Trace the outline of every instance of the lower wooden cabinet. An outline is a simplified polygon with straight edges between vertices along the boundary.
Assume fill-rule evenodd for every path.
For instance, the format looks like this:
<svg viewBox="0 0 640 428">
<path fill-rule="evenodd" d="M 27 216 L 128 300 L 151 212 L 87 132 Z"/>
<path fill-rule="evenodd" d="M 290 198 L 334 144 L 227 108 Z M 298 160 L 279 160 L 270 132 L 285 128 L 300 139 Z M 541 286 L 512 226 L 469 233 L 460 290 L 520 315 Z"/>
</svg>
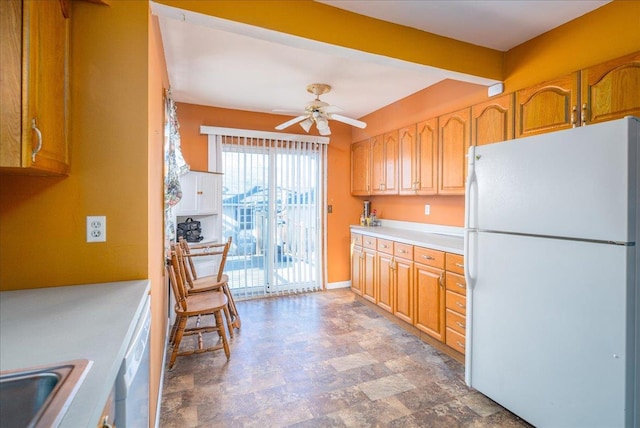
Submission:
<svg viewBox="0 0 640 428">
<path fill-rule="evenodd" d="M 464 260 L 463 256 L 455 254 L 447 253 L 445 264 L 445 285 L 446 291 L 445 302 L 446 344 L 461 353 L 465 354 L 466 318 L 466 282 L 464 276 Z"/>
<path fill-rule="evenodd" d="M 394 315 L 407 323 L 413 324 L 414 318 L 413 263 L 411 259 L 395 258 L 395 292 Z"/>
<path fill-rule="evenodd" d="M 416 246 L 414 249 L 414 270 L 415 310 L 416 314 L 414 324 L 418 329 L 440 341 L 444 341 L 445 330 L 444 309 L 445 300 L 444 277 L 445 256 L 444 252 Z"/>
<path fill-rule="evenodd" d="M 362 285 L 362 296 L 366 299 L 376 304 L 375 275 L 375 267 L 376 253 L 377 239 L 367 236 L 363 236 L 363 268 L 362 272 L 363 276 Z"/>
<path fill-rule="evenodd" d="M 395 271 L 393 253 L 393 242 L 388 240 L 378 239 L 377 244 L 378 251 L 376 258 L 376 274 L 375 279 L 377 298 L 377 305 L 389 312 L 393 313 L 393 296 L 395 281 Z"/>
<path fill-rule="evenodd" d="M 352 290 L 357 294 L 393 314 L 399 319 L 413 326 L 417 329 L 460 353 L 465 353 L 466 307 L 466 284 L 464 278 L 464 256 L 364 235 L 352 234 Z"/>
</svg>

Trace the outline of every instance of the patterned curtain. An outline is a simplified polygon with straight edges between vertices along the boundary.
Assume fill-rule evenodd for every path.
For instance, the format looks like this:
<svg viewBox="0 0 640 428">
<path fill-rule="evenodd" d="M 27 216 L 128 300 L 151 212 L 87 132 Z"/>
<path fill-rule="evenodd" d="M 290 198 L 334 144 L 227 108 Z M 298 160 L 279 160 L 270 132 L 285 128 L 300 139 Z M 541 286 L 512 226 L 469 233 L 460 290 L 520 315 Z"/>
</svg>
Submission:
<svg viewBox="0 0 640 428">
<path fill-rule="evenodd" d="M 165 175 L 164 179 L 165 189 L 165 237 L 171 241 L 175 240 L 175 230 L 173 208 L 181 199 L 182 195 L 179 177 L 189 172 L 189 166 L 185 161 L 181 149 L 181 143 L 175 103 L 171 95 L 171 89 L 167 89 L 165 96 L 165 143 L 164 147 L 165 165 Z"/>
</svg>

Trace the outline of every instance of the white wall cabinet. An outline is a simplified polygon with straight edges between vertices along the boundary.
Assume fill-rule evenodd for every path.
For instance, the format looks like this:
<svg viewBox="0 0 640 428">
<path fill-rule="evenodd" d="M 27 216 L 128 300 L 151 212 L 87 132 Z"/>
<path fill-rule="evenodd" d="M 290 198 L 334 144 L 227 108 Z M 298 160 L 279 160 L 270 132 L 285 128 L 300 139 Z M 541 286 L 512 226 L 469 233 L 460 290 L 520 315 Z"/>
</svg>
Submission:
<svg viewBox="0 0 640 428">
<path fill-rule="evenodd" d="M 221 205 L 222 176 L 216 173 L 192 171 L 180 178 L 180 180 L 183 196 L 177 207 L 176 215 L 194 215 L 219 214 Z"/>
<path fill-rule="evenodd" d="M 222 226 L 221 220 L 222 208 L 222 175 L 218 173 L 194 171 L 193 170 L 180 178 L 182 193 L 182 198 L 175 208 L 176 220 L 176 224 L 184 221 L 189 217 L 201 222 L 203 241 L 200 243 L 207 243 L 220 242 Z"/>
</svg>

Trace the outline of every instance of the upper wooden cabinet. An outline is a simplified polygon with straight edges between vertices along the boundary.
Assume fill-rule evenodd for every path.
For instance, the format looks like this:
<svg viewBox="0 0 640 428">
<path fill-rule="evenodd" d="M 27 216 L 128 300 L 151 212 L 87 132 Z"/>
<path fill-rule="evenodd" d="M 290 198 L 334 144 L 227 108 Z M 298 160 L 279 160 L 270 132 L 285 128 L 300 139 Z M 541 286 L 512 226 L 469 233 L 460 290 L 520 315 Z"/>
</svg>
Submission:
<svg viewBox="0 0 640 428">
<path fill-rule="evenodd" d="M 392 131 L 380 136 L 373 137 L 371 140 L 371 151 L 372 171 L 371 178 L 372 182 L 371 193 L 381 195 L 398 194 L 398 131 Z"/>
<path fill-rule="evenodd" d="M 437 193 L 438 132 L 437 125 L 437 117 L 399 130 L 399 164 L 400 174 L 399 193 L 405 195 L 431 195 Z"/>
<path fill-rule="evenodd" d="M 516 92 L 515 137 L 517 138 L 570 128 L 578 124 L 579 114 L 577 110 L 579 94 L 578 83 L 579 73 L 573 73 L 566 76 L 521 90 Z"/>
<path fill-rule="evenodd" d="M 439 168 L 438 193 L 444 195 L 462 195 L 465 191 L 465 184 L 467 163 L 466 160 L 466 154 L 471 141 L 470 132 L 470 108 L 467 108 L 445 115 L 439 117 Z"/>
<path fill-rule="evenodd" d="M 472 136 L 472 145 L 477 146 L 508 140 L 514 138 L 514 94 L 508 94 L 497 97 L 471 107 L 472 124 L 471 128 Z"/>
<path fill-rule="evenodd" d="M 619 118 L 629 115 L 640 116 L 640 51 L 636 53 L 589 68 L 581 70 L 581 120 L 583 125 L 601 122 Z"/>
<path fill-rule="evenodd" d="M 370 195 L 370 178 L 371 158 L 370 141 L 366 140 L 351 145 L 351 195 Z"/>
<path fill-rule="evenodd" d="M 36 1 L 4 0 L 0 3 L 0 25 L 2 73 L 0 112 L 2 119 L 0 127 L 0 165 L 2 172 L 42 175 L 69 173 L 69 159 L 67 139 L 68 105 L 68 67 L 69 21 L 64 15 L 63 6 L 66 2 L 54 1 Z"/>
</svg>

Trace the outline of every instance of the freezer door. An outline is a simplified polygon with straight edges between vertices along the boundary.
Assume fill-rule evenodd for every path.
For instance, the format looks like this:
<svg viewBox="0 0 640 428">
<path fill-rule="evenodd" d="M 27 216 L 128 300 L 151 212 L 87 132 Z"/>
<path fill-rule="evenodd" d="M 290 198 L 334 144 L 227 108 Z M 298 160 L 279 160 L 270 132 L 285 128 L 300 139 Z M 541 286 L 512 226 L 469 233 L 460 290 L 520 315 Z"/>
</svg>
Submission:
<svg viewBox="0 0 640 428">
<path fill-rule="evenodd" d="M 471 187 L 470 206 L 472 218 L 467 226 L 487 230 L 621 242 L 634 242 L 637 204 L 638 120 L 631 118 L 624 119 L 490 145 L 476 147 L 471 176 L 476 180 Z"/>
<path fill-rule="evenodd" d="M 468 312 L 470 329 L 467 341 L 467 382 L 473 387 L 537 427 L 623 427 L 633 425 L 635 342 L 639 339 L 635 328 L 635 275 L 632 268 L 635 255 L 635 247 L 485 233 L 472 233 L 470 237 L 471 255 L 475 278 L 469 291 Z"/>
</svg>

